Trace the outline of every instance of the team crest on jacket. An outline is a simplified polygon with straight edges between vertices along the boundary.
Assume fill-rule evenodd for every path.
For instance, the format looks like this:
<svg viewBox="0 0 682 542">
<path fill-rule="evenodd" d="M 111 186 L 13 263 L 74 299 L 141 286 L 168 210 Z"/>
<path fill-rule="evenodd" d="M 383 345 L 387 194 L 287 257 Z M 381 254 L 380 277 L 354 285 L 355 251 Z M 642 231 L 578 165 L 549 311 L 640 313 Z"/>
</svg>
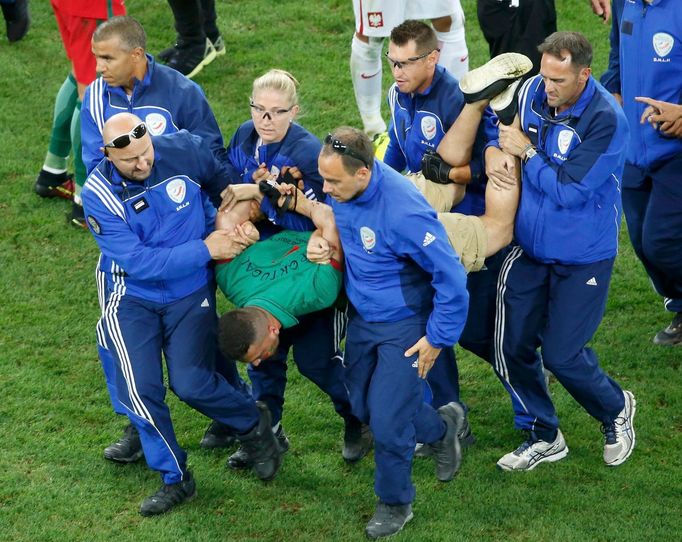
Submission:
<svg viewBox="0 0 682 542">
<path fill-rule="evenodd" d="M 182 179 L 177 178 L 172 180 L 167 184 L 166 189 L 168 195 L 172 201 L 176 203 L 180 203 L 184 201 L 186 192 L 186 182 Z"/>
<path fill-rule="evenodd" d="M 421 120 L 421 129 L 424 136 L 427 140 L 433 139 L 436 135 L 437 124 L 436 119 L 432 116 L 426 115 Z"/>
<path fill-rule="evenodd" d="M 369 27 L 374 28 L 379 28 L 383 27 L 383 12 L 368 12 L 367 17 Z"/>
<path fill-rule="evenodd" d="M 564 156 L 568 150 L 573 137 L 573 132 L 570 130 L 561 130 L 558 135 L 558 140 L 557 140 L 559 152 Z"/>
<path fill-rule="evenodd" d="M 668 55 L 671 51 L 673 47 L 674 43 L 674 39 L 669 33 L 660 32 L 653 35 L 653 46 L 655 51 L 659 57 L 664 57 Z"/>
<path fill-rule="evenodd" d="M 145 123 L 148 128 L 151 135 L 156 136 L 163 134 L 165 131 L 167 122 L 165 117 L 158 113 L 149 113 L 145 118 Z"/>
<path fill-rule="evenodd" d="M 360 230 L 361 241 L 366 252 L 370 253 L 376 244 L 376 235 L 374 231 L 369 227 L 363 226 Z"/>
</svg>

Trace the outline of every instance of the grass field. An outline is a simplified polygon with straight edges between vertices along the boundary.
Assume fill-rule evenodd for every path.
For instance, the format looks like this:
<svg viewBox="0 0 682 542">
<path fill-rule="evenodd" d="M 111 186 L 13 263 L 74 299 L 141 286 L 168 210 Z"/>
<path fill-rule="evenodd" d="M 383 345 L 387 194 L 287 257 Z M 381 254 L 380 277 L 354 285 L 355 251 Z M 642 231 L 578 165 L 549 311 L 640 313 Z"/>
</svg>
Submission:
<svg viewBox="0 0 682 542">
<path fill-rule="evenodd" d="M 54 97 L 68 70 L 53 16 L 46 0 L 32 1 L 33 26 L 27 38 L 12 46 L 0 41 L 0 177 L 3 186 L 0 201 L 0 541 L 185 541 L 277 541 L 362 540 L 364 525 L 374 508 L 371 458 L 349 469 L 340 458 L 342 423 L 320 392 L 291 369 L 284 424 L 293 444 L 277 480 L 267 484 L 224 468 L 225 453 L 199 450 L 198 443 L 208 420 L 168 395 L 179 442 L 186 447 L 198 484 L 198 499 L 161 518 L 143 519 L 137 512 L 140 501 L 158 488 L 159 478 L 143 464 L 121 467 L 102 460 L 102 449 L 118 436 L 125 423 L 111 414 L 95 347 L 94 325 L 98 315 L 94 276 L 97 249 L 90 235 L 66 225 L 67 202 L 40 200 L 31 190 L 47 147 Z M 606 315 L 593 344 L 610 374 L 638 397 L 637 448 L 629 462 L 612 470 L 602 465 L 602 439 L 598 425 L 554 382 L 551 387 L 571 453 L 566 460 L 526 473 L 504 473 L 495 469 L 495 461 L 522 440 L 513 429 L 509 400 L 486 363 L 459 351 L 462 392 L 478 442 L 466 454 L 461 473 L 450 485 L 436 482 L 430 460 L 416 460 L 414 474 L 418 494 L 414 519 L 396 541 L 492 541 L 679 540 L 682 536 L 682 438 L 681 349 L 656 348 L 650 341 L 654 333 L 670 322 L 659 298 L 653 293 L 624 233 Z M 247 100 L 252 79 L 273 66 L 288 69 L 300 79 L 304 115 L 300 122 L 320 136 L 339 124 L 359 125 L 351 88 L 348 59 L 353 20 L 350 0 L 307 1 L 217 0 L 221 26 L 229 52 L 198 75 L 227 139 L 248 114 Z M 604 71 L 608 49 L 607 29 L 592 15 L 584 0 L 558 0 L 559 27 L 584 31 L 595 46 L 595 74 Z M 166 47 L 174 37 L 171 14 L 163 0 L 128 0 L 128 10 L 146 26 L 152 53 Z M 473 67 L 486 60 L 488 52 L 477 25 L 474 0 L 466 0 L 468 40 Z"/>
</svg>

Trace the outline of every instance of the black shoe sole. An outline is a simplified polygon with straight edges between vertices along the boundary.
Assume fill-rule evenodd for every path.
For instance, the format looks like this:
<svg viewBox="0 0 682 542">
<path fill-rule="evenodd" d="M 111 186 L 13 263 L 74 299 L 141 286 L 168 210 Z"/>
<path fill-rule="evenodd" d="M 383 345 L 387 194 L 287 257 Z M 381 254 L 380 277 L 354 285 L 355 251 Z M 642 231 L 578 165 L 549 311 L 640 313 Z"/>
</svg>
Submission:
<svg viewBox="0 0 682 542">
<path fill-rule="evenodd" d="M 128 464 L 136 462 L 140 460 L 144 456 L 144 452 L 141 450 L 131 456 L 123 457 L 116 457 L 108 455 L 105 452 L 104 457 L 105 459 L 111 462 L 119 464 Z"/>
</svg>

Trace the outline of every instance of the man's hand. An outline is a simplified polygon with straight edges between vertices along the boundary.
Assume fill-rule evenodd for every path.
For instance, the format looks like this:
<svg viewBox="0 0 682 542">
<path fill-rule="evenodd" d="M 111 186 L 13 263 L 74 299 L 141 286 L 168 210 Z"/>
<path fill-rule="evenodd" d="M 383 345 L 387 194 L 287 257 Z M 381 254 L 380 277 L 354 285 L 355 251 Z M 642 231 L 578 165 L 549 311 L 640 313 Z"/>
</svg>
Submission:
<svg viewBox="0 0 682 542">
<path fill-rule="evenodd" d="M 499 124 L 499 142 L 501 150 L 511 155 L 521 158 L 524 151 L 531 142 L 529 138 L 520 129 L 510 126 Z"/>
<path fill-rule="evenodd" d="M 243 225 L 236 226 L 234 232 L 229 232 L 225 230 L 217 230 L 211 233 L 204 241 L 208 249 L 212 259 L 216 260 L 231 259 L 240 254 L 244 249 L 253 244 L 258 240 L 259 236 L 257 229 L 251 224 L 247 222 Z"/>
<path fill-rule="evenodd" d="M 653 127 L 666 135 L 673 137 L 682 137 L 682 105 L 657 100 L 647 97 L 635 97 L 636 101 L 647 104 L 647 105 L 640 119 L 641 123 L 649 122 Z"/>
<path fill-rule="evenodd" d="M 497 190 L 509 190 L 517 184 L 517 159 L 495 147 L 488 147 L 485 153 L 485 160 L 486 174 L 493 187 Z"/>
<path fill-rule="evenodd" d="M 611 15 L 611 0 L 590 0 L 592 9 L 594 13 L 602 18 L 604 23 L 605 24 L 609 22 Z"/>
<path fill-rule="evenodd" d="M 434 364 L 437 357 L 441 351 L 441 348 L 433 347 L 424 336 L 414 345 L 405 352 L 405 357 L 409 357 L 417 353 L 418 355 L 418 376 L 425 379 L 428 373 Z"/>
<path fill-rule="evenodd" d="M 313 263 L 320 264 L 329 264 L 332 257 L 333 251 L 327 240 L 320 235 L 319 231 L 315 231 L 311 236 L 307 246 L 307 251 L 306 253 L 307 259 Z"/>
<path fill-rule="evenodd" d="M 256 169 L 252 175 L 252 182 L 256 184 L 263 180 L 270 180 L 272 176 L 265 163 L 261 163 L 257 169 Z"/>
<path fill-rule="evenodd" d="M 222 202 L 221 203 L 218 210 L 219 212 L 230 211 L 239 201 L 254 200 L 261 201 L 263 196 L 260 191 L 257 184 L 233 184 L 227 186 L 221 193 Z"/>
</svg>

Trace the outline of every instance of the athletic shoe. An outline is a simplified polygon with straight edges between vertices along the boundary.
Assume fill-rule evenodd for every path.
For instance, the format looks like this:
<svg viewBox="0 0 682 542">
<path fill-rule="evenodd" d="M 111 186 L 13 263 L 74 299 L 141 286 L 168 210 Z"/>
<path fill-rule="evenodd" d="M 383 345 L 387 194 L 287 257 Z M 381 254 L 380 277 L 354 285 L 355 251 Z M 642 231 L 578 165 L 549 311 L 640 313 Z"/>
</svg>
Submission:
<svg viewBox="0 0 682 542">
<path fill-rule="evenodd" d="M 459 441 L 462 448 L 467 448 L 473 445 L 476 441 L 475 437 L 472 433 L 468 418 L 465 413 L 464 422 L 458 434 Z M 420 443 L 416 443 L 414 455 L 416 457 L 429 457 L 432 455 L 432 451 L 429 445 Z"/>
<path fill-rule="evenodd" d="M 228 459 L 227 466 L 234 469 L 251 468 L 258 478 L 267 481 L 273 479 L 281 466 L 282 457 L 289 447 L 289 442 L 280 424 L 277 433 L 273 433 L 271 425 L 271 415 L 266 404 L 257 400 L 256 404 L 260 414 L 259 422 L 255 428 L 245 435 L 237 437 L 241 444 L 239 449 Z M 238 458 L 233 457 L 241 451 L 242 455 Z"/>
<path fill-rule="evenodd" d="M 535 438 L 531 435 L 524 443 L 515 450 L 505 455 L 497 462 L 497 466 L 502 470 L 511 471 L 518 470 L 529 471 L 535 468 L 539 464 L 545 462 L 555 462 L 566 457 L 569 451 L 561 431 L 558 429 L 556 439 L 551 443 Z"/>
<path fill-rule="evenodd" d="M 104 458 L 113 462 L 126 464 L 135 462 L 142 458 L 144 454 L 142 448 L 138 431 L 132 424 L 128 424 L 124 430 L 122 437 L 115 443 L 104 449 Z"/>
<path fill-rule="evenodd" d="M 401 531 L 405 524 L 413 518 L 413 516 L 411 504 L 399 505 L 388 505 L 378 500 L 375 512 L 366 527 L 365 532 L 368 538 L 375 539 L 391 536 Z"/>
<path fill-rule="evenodd" d="M 168 512 L 174 507 L 185 502 L 192 500 L 196 495 L 196 488 L 195 481 L 190 471 L 186 471 L 182 481 L 176 484 L 165 484 L 153 495 L 145 499 L 142 503 L 139 511 L 142 516 L 150 516 L 162 514 Z"/>
<path fill-rule="evenodd" d="M 4 3 L 0 4 L 6 24 L 7 36 L 10 43 L 16 42 L 20 40 L 27 34 L 30 24 L 30 17 L 28 9 L 28 0 L 17 0 L 12 3 Z"/>
<path fill-rule="evenodd" d="M 368 425 L 362 423 L 355 419 L 353 424 L 345 420 L 344 440 L 344 444 L 342 452 L 343 459 L 348 463 L 354 463 L 360 460 L 369 453 L 373 445 L 373 435 Z"/>
<path fill-rule="evenodd" d="M 222 56 L 226 54 L 226 49 L 224 41 L 221 35 L 219 35 L 216 40 L 211 40 L 211 41 L 216 53 L 216 56 Z"/>
<path fill-rule="evenodd" d="M 74 226 L 81 228 L 88 229 L 86 223 L 83 206 L 75 202 L 72 203 L 72 207 L 70 215 L 70 223 Z"/>
<path fill-rule="evenodd" d="M 682 345 L 682 312 L 677 312 L 670 325 L 656 334 L 653 340 L 654 344 L 670 346 L 678 345 Z"/>
<path fill-rule="evenodd" d="M 388 146 L 390 141 L 390 139 L 387 132 L 386 131 L 378 133 L 373 136 L 372 141 L 374 150 L 374 154 L 377 159 L 383 160 Z"/>
<path fill-rule="evenodd" d="M 200 447 L 205 449 L 226 448 L 231 447 L 236 442 L 236 438 L 232 429 L 229 427 L 219 422 L 214 420 L 210 424 L 206 430 L 200 442 Z"/>
<path fill-rule="evenodd" d="M 625 406 L 611 425 L 602 425 L 602 431 L 605 437 L 604 455 L 603 455 L 605 463 L 609 466 L 618 466 L 628 459 L 634 449 L 636 440 L 633 422 L 636 410 L 636 402 L 633 394 L 629 391 L 624 391 Z"/>
<path fill-rule="evenodd" d="M 202 69 L 213 61 L 216 57 L 216 51 L 210 40 L 206 38 L 205 43 L 200 45 L 179 45 L 176 52 L 170 59 L 167 65 L 175 69 L 189 78 L 196 76 Z"/>
<path fill-rule="evenodd" d="M 533 66 L 532 61 L 524 55 L 517 53 L 504 53 L 495 57 L 482 66 L 468 72 L 461 78 L 459 85 L 467 103 L 471 103 L 482 100 L 490 100 L 502 92 L 512 83 L 530 71 Z"/>
<path fill-rule="evenodd" d="M 502 124 L 508 126 L 512 124 L 518 111 L 518 96 L 521 86 L 521 79 L 518 79 L 508 86 L 504 91 L 493 98 L 490 102 L 490 107 L 496 114 Z"/>
<path fill-rule="evenodd" d="M 61 198 L 69 200 L 73 199 L 75 188 L 73 177 L 65 172 L 58 174 L 52 173 L 42 169 L 41 170 L 34 185 L 34 191 L 40 196 L 44 198 Z"/>
<path fill-rule="evenodd" d="M 447 482 L 453 479 L 458 470 L 461 463 L 462 454 L 458 435 L 463 426 L 465 414 L 461 405 L 455 402 L 452 402 L 442 406 L 437 410 L 446 425 L 446 431 L 442 439 L 429 445 L 436 465 L 436 475 L 439 481 Z"/>
<path fill-rule="evenodd" d="M 245 449 L 241 446 L 227 459 L 227 466 L 232 469 L 237 470 L 247 469 L 252 467 L 252 463 Z M 286 453 L 289 449 L 290 445 L 288 438 L 285 433 L 281 424 L 280 423 L 275 433 L 275 435 L 279 448 L 282 454 Z"/>
</svg>

